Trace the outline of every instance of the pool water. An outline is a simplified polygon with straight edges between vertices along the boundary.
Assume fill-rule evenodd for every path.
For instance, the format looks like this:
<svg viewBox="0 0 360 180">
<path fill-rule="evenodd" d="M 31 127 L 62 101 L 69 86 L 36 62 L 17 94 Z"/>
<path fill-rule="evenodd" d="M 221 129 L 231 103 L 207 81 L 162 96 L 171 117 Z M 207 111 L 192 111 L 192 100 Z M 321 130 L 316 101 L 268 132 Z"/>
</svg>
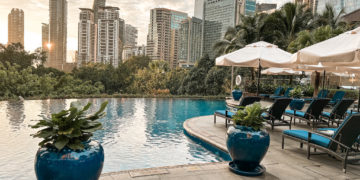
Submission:
<svg viewBox="0 0 360 180">
<path fill-rule="evenodd" d="M 89 112 L 95 112 L 104 101 L 108 101 L 107 115 L 102 120 L 104 129 L 95 133 L 93 139 L 99 141 L 103 145 L 105 153 L 105 160 L 103 173 L 134 169 L 189 164 L 208 162 L 216 162 L 223 161 L 224 159 L 200 145 L 190 140 L 184 133 L 182 124 L 185 120 L 196 116 L 211 115 L 216 109 L 222 109 L 226 106 L 224 101 L 201 100 L 187 99 L 118 99 L 44 100 L 7 102 L 7 101 L 0 102 L 0 179 L 35 179 L 34 168 L 34 159 L 40 139 L 34 139 L 29 135 L 37 132 L 28 126 L 34 124 L 39 119 L 38 115 L 49 115 L 53 113 L 69 107 L 72 102 L 78 101 L 84 105 L 88 102 L 94 103 Z"/>
</svg>

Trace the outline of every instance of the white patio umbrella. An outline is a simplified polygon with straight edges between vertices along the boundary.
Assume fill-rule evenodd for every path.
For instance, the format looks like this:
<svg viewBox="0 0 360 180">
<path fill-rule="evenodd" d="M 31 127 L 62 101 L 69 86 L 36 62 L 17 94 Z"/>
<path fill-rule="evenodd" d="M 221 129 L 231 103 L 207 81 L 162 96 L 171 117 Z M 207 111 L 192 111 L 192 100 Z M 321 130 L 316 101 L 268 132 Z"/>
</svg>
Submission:
<svg viewBox="0 0 360 180">
<path fill-rule="evenodd" d="M 296 64 L 318 65 L 316 64 L 321 63 L 325 66 L 360 66 L 360 26 L 359 28 L 346 32 L 330 39 L 324 41 L 305 48 L 299 51 L 292 57 L 292 61 Z"/>
<path fill-rule="evenodd" d="M 216 63 L 217 66 L 230 66 L 235 67 L 233 66 L 244 67 L 258 67 L 259 69 L 258 86 L 257 93 L 259 93 L 259 89 L 260 81 L 259 81 L 261 74 L 261 67 L 292 67 L 292 63 L 291 60 L 292 54 L 285 51 L 279 48 L 275 45 L 262 41 L 255 43 L 251 44 L 241 49 L 217 58 Z M 233 78 L 233 73 L 232 76 Z"/>
<path fill-rule="evenodd" d="M 296 71 L 292 69 L 286 68 L 269 68 L 260 72 L 262 73 L 260 74 L 267 75 L 302 75 L 303 73 L 303 71 Z"/>
</svg>

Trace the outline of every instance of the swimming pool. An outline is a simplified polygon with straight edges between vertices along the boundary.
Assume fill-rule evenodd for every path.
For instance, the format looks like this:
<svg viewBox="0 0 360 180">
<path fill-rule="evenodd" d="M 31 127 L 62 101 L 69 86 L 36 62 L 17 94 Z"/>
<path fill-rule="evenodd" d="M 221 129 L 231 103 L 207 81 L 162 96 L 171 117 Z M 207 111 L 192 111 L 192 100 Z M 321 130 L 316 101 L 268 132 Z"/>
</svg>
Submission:
<svg viewBox="0 0 360 180">
<path fill-rule="evenodd" d="M 69 107 L 71 102 L 78 101 L 84 105 L 88 102 L 94 103 L 90 111 L 96 111 L 102 102 L 109 101 L 107 112 L 107 116 L 102 119 L 104 130 L 97 132 L 93 138 L 102 143 L 105 151 L 105 161 L 103 173 L 134 169 L 177 165 L 210 162 L 216 162 L 223 161 L 223 158 L 206 149 L 202 146 L 190 140 L 183 132 L 183 122 L 187 119 L 198 116 L 211 115 L 216 109 L 223 109 L 225 105 L 225 101 L 207 100 L 183 99 L 121 99 L 98 99 L 66 100 L 43 100 L 8 102 L 4 101 L 0 103 L 0 179 L 35 179 L 33 167 L 34 159 L 40 139 L 34 139 L 28 136 L 36 131 L 28 127 L 31 124 L 35 124 L 34 120 L 39 119 L 38 115 L 43 114 L 47 115 Z"/>
</svg>

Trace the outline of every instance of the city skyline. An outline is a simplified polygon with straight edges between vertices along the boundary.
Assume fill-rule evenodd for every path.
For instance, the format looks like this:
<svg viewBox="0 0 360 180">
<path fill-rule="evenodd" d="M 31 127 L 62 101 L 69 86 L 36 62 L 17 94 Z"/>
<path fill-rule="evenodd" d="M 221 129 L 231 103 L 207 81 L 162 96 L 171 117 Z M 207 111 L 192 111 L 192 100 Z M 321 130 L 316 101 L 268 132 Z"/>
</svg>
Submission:
<svg viewBox="0 0 360 180">
<path fill-rule="evenodd" d="M 49 21 L 49 0 L 15 0 L 13 1 L 0 1 L 0 43 L 6 44 L 8 40 L 8 26 L 7 17 L 12 8 L 19 8 L 24 10 L 25 14 L 25 50 L 32 51 L 37 48 L 42 46 L 42 38 L 41 33 L 42 29 L 41 25 Z M 130 24 L 139 29 L 138 45 L 146 44 L 146 39 L 150 15 L 150 9 L 157 8 L 168 8 L 187 13 L 190 17 L 194 15 L 194 6 L 195 0 L 186 1 L 169 0 L 165 1 L 161 0 L 151 0 L 147 1 L 133 0 L 120 1 L 112 0 L 107 0 L 107 5 L 121 8 L 120 9 L 120 17 L 128 24 Z M 68 17 L 73 17 L 68 19 L 68 37 L 67 42 L 68 50 L 77 50 L 78 46 L 78 21 L 80 12 L 79 8 L 92 8 L 94 1 L 82 0 L 76 1 L 68 1 Z M 258 2 L 273 2 L 276 0 L 262 0 Z M 291 0 L 283 0 L 280 4 Z"/>
</svg>

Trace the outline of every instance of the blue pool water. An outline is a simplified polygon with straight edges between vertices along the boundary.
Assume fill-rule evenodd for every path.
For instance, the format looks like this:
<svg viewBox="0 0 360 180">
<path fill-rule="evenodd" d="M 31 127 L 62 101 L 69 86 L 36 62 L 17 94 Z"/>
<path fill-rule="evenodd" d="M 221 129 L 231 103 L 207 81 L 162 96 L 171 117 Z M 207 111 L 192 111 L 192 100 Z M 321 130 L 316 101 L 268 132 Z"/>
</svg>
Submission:
<svg viewBox="0 0 360 180">
<path fill-rule="evenodd" d="M 33 120 L 39 119 L 38 114 L 48 115 L 69 107 L 71 102 L 78 101 L 84 105 L 89 101 L 94 104 L 90 111 L 95 112 L 103 101 L 109 101 L 106 118 L 101 119 L 104 126 L 104 130 L 97 132 L 93 138 L 102 143 L 105 153 L 105 161 L 103 173 L 134 169 L 176 165 L 209 162 L 214 162 L 223 161 L 223 158 L 206 149 L 202 146 L 190 140 L 183 132 L 183 122 L 187 119 L 198 116 L 211 115 L 216 109 L 222 109 L 226 106 L 224 101 L 197 100 L 191 99 L 85 99 L 81 100 L 50 100 L 7 102 L 0 102 L 0 179 L 35 179 L 34 168 L 33 170 L 34 157 L 38 147 L 37 145 L 40 139 L 34 139 L 29 135 L 36 132 L 28 126 L 35 123 Z"/>
</svg>

